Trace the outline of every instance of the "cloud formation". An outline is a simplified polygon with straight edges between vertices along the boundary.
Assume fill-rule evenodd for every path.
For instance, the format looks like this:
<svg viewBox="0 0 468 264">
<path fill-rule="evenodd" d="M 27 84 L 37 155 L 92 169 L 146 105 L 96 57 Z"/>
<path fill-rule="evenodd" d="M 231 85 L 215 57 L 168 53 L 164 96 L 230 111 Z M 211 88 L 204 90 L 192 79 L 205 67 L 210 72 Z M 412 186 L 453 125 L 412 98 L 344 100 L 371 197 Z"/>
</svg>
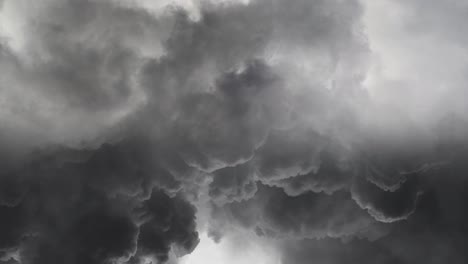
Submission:
<svg viewBox="0 0 468 264">
<path fill-rule="evenodd" d="M 437 3 L 393 1 L 322 0 L 180 1 L 153 5 L 145 0 L 49 0 L 33 3 L 21 0 L 4 0 L 1 7 L 0 50 L 0 234 L 0 262 L 30 264 L 53 263 L 176 263 L 181 256 L 191 253 L 199 243 L 198 230 L 204 227 L 217 241 L 227 234 L 246 232 L 269 241 L 280 249 L 283 263 L 342 263 L 350 260 L 366 263 L 464 263 L 468 257 L 462 248 L 467 239 L 464 207 L 466 180 L 467 127 L 465 105 L 465 39 L 461 25 L 466 6 L 460 2 Z M 384 16 L 384 7 L 393 7 Z"/>
</svg>

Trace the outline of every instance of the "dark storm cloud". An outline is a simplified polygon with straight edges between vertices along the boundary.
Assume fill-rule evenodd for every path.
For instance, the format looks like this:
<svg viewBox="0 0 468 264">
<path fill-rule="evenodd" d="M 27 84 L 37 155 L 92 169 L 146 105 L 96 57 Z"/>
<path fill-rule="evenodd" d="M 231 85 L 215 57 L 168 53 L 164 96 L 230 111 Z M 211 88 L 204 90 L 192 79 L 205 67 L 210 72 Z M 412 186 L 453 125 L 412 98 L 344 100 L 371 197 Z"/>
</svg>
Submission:
<svg viewBox="0 0 468 264">
<path fill-rule="evenodd" d="M 227 204 L 214 206 L 213 217 L 219 220 L 213 226 L 217 230 L 228 229 L 230 225 L 238 225 L 255 231 L 257 235 L 270 237 L 279 242 L 284 252 L 283 263 L 343 263 L 351 260 L 366 263 L 438 263 L 448 260 L 455 263 L 463 263 L 467 257 L 464 248 L 466 241 L 466 211 L 463 206 L 466 195 L 466 165 L 463 159 L 467 154 L 466 125 L 462 119 L 448 118 L 439 124 L 440 137 L 432 142 L 434 149 L 416 156 L 408 155 L 413 149 L 402 148 L 399 156 L 394 148 L 391 155 L 381 155 L 383 150 L 369 156 L 357 155 L 351 163 L 356 169 L 352 170 L 345 166 L 340 170 L 331 170 L 336 175 L 345 171 L 348 178 L 344 181 L 334 177 L 319 181 L 320 171 L 275 182 L 276 187 L 268 187 L 257 182 L 258 190 L 251 199 L 244 201 L 232 201 Z M 339 191 L 330 186 L 327 193 L 323 188 L 307 189 L 308 182 L 316 182 L 325 185 L 334 180 L 342 184 Z M 304 185 L 299 184 L 297 188 L 290 190 L 296 182 L 304 179 Z M 329 157 L 327 163 L 320 163 L 330 169 Z M 376 171 L 379 177 L 367 175 Z M 340 163 L 336 161 L 333 163 L 336 169 Z M 214 237 L 221 235 L 213 232 Z M 369 173 L 369 166 L 374 171 Z"/>
<path fill-rule="evenodd" d="M 23 263 L 139 263 L 145 259 L 153 259 L 159 262 L 166 261 L 175 249 L 182 255 L 191 252 L 198 242 L 198 235 L 195 229 L 195 210 L 182 195 L 177 194 L 182 184 L 169 170 L 175 167 L 164 167 L 159 148 L 147 135 L 128 134 L 126 128 L 117 127 L 114 139 L 106 138 L 107 143 L 90 148 L 61 146 L 43 147 L 27 156 L 9 160 L 14 153 L 15 144 L 7 141 L 18 129 L 21 134 L 21 127 L 14 126 L 5 130 L 2 158 L 1 197 L 2 233 L 0 247 L 6 261 L 11 257 Z M 91 120 L 102 112 L 120 110 L 138 89 L 132 78 L 137 72 L 145 47 L 139 46 L 139 42 L 154 39 L 166 25 L 142 10 L 126 9 L 108 2 L 80 1 L 46 1 L 37 8 L 25 11 L 27 45 L 21 47 L 27 55 L 27 59 L 13 47 L 2 52 L 2 67 L 12 73 L 13 79 L 3 79 L 2 90 L 7 95 L 15 92 L 15 88 L 30 90 L 58 105 L 57 110 L 64 109 L 65 119 L 71 111 L 81 113 L 82 126 L 92 125 Z M 29 115 L 30 109 L 19 110 L 3 117 L 7 121 Z M 9 111 L 10 102 L 6 102 L 1 106 Z M 28 124 L 29 128 L 36 129 L 34 125 Z M 53 123 L 62 122 L 59 117 Z M 43 109 L 38 108 L 39 116 Z"/>
<path fill-rule="evenodd" d="M 436 153 L 441 158 L 450 159 L 450 165 L 440 167 L 418 176 L 414 175 L 419 181 L 418 187 L 422 190 L 416 204 L 405 221 L 394 222 L 391 226 L 391 231 L 385 236 L 373 241 L 359 239 L 343 243 L 336 239 L 322 240 L 309 240 L 285 244 L 284 260 L 288 263 L 308 263 L 316 261 L 323 263 L 343 263 L 351 260 L 362 263 L 439 263 L 447 261 L 454 263 L 465 263 L 467 256 L 464 246 L 467 238 L 466 220 L 467 216 L 464 206 L 466 198 L 466 165 L 461 161 L 461 157 L 466 155 L 466 138 L 460 142 L 460 138 L 448 144 L 445 140 L 442 144 L 442 149 L 450 149 L 449 154 L 443 151 Z M 401 188 L 394 193 L 381 194 L 382 200 L 376 200 L 380 207 L 387 203 L 385 214 L 389 216 L 394 212 L 404 210 L 413 199 L 404 193 L 415 183 L 408 182 L 408 187 L 405 182 Z"/>
<path fill-rule="evenodd" d="M 343 157 L 334 155 L 333 151 L 324 148 L 315 159 L 318 160 L 318 166 L 309 173 L 295 176 L 290 178 L 271 182 L 269 184 L 283 188 L 286 193 L 291 196 L 296 196 L 308 191 L 319 192 L 323 192 L 330 194 L 347 187 L 352 179 L 349 168 L 351 166 L 350 161 Z"/>
<path fill-rule="evenodd" d="M 234 220 L 250 228 L 256 228 L 263 233 L 269 233 L 275 237 L 282 238 L 314 238 L 360 236 L 373 236 L 381 231 L 377 229 L 378 223 L 374 221 L 372 217 L 364 211 L 349 197 L 349 193 L 342 192 L 338 192 L 332 195 L 309 192 L 302 195 L 293 197 L 289 196 L 280 189 L 275 187 L 267 187 L 260 184 L 259 189 L 254 197 L 246 202 L 234 203 L 229 204 L 223 209 L 228 209 L 230 214 Z M 215 215 L 224 213 L 215 211 Z"/>
<path fill-rule="evenodd" d="M 257 186 L 255 180 L 255 171 L 249 163 L 247 163 L 242 165 L 220 169 L 213 173 L 213 180 L 209 186 L 209 194 L 215 203 L 220 203 L 220 204 L 247 199 L 249 199 L 257 192 Z"/>
<path fill-rule="evenodd" d="M 145 105 L 126 120 L 119 120 L 116 127 L 99 138 L 97 145 L 44 147 L 11 165 L 7 164 L 2 177 L 1 208 L 4 233 L 1 244 L 2 250 L 22 263 L 142 263 L 149 258 L 161 262 L 167 261 L 171 253 L 182 254 L 191 252 L 198 242 L 194 219 L 195 208 L 187 202 L 182 193 L 197 192 L 197 178 L 211 178 L 209 195 L 220 205 L 243 200 L 261 214 L 253 215 L 254 226 L 284 236 L 313 237 L 351 235 L 373 224 L 371 217 L 357 206 L 347 193 L 341 192 L 335 196 L 310 193 L 291 198 L 280 189 L 263 186 L 257 192 L 257 180 L 278 180 L 317 171 L 323 136 L 312 128 L 301 126 L 302 108 L 294 109 L 294 101 L 306 94 L 301 80 L 290 86 L 281 73 L 289 66 L 270 66 L 266 57 L 293 47 L 297 52 L 307 45 L 307 51 L 325 61 L 325 71 L 333 71 L 341 56 L 347 57 L 345 46 L 361 46 L 353 38 L 349 22 L 354 23 L 360 7 L 354 2 L 344 4 L 337 1 L 296 1 L 293 6 L 280 1 L 254 1 L 248 5 L 238 4 L 221 5 L 204 3 L 200 5 L 201 19 L 194 22 L 182 8 L 176 8 L 157 18 L 136 7 L 130 8 L 105 1 L 71 1 L 47 1 L 36 10 L 25 11 L 24 45 L 10 47 L 2 64 L 13 75 L 4 86 L 15 85 L 27 91 L 33 88 L 47 102 L 58 101 L 56 110 L 65 109 L 65 114 L 77 112 L 83 115 L 83 127 L 104 119 L 93 113 L 110 113 L 122 108 L 136 92 L 143 94 Z M 303 100 L 301 107 L 332 98 L 331 93 L 321 91 L 326 85 L 317 81 L 310 96 Z M 276 205 L 291 209 L 293 220 L 281 217 Z M 150 58 L 146 57 L 145 50 L 153 40 L 157 47 Z M 307 223 L 315 214 L 324 214 L 315 223 Z M 44 119 L 61 123 L 46 111 Z M 307 214 L 308 204 L 316 199 L 314 209 Z M 323 104 L 310 108 L 323 113 Z M 3 117 L 9 121 L 19 117 L 13 114 Z M 22 111 L 20 116 L 31 115 L 29 111 Z M 16 90 L 4 88 L 8 95 Z M 305 224 L 304 234 L 297 228 Z M 349 219 L 343 226 L 341 217 Z"/>
<path fill-rule="evenodd" d="M 177 254 L 186 254 L 191 252 L 198 244 L 198 234 L 195 230 L 195 225 L 193 217 L 195 213 L 195 208 L 184 200 L 179 197 L 171 198 L 161 192 L 152 195 L 150 199 L 143 204 L 143 218 L 147 219 L 141 226 L 138 241 L 138 250 L 133 258 L 137 258 L 152 256 L 161 261 L 167 261 L 168 257 L 167 254 L 173 244 L 175 245 Z"/>
<path fill-rule="evenodd" d="M 382 190 L 377 186 L 365 179 L 361 179 L 355 183 L 352 190 L 354 199 L 363 209 L 367 209 L 370 214 L 380 221 L 385 222 L 392 222 L 407 218 L 414 210 L 420 194 L 416 180 L 414 175 L 410 175 L 409 178 L 397 190 L 393 191 Z"/>
<path fill-rule="evenodd" d="M 163 168 L 157 168 L 151 152 L 155 149 L 138 142 L 126 140 L 112 145 L 104 145 L 94 150 L 85 150 L 61 149 L 35 154 L 40 157 L 19 168 L 8 171 L 2 177 L 2 187 L 7 188 L 2 193 L 2 229 L 2 250 L 18 250 L 21 263 L 106 263 L 118 261 L 131 261 L 135 258 L 146 257 L 166 261 L 171 247 L 180 248 L 181 254 L 191 252 L 198 242 L 198 236 L 195 230 L 195 208 L 179 195 L 173 196 L 180 183 Z"/>
<path fill-rule="evenodd" d="M 272 103 L 267 101 L 274 88 L 269 86 L 274 85 L 268 74 L 268 67 L 258 62 L 247 65 L 245 71 L 237 75 L 233 73 L 227 74 L 226 80 L 221 79 L 214 93 L 191 94 L 183 97 L 180 102 L 180 112 L 174 121 L 174 130 L 179 138 L 174 139 L 180 147 L 179 153 L 187 163 L 202 170 L 209 171 L 246 162 L 252 158 L 254 151 L 266 136 L 270 124 L 271 116 L 268 108 Z"/>
<path fill-rule="evenodd" d="M 279 180 L 290 177 L 307 174 L 319 166 L 318 164 L 317 157 L 322 147 L 324 139 L 313 130 L 294 128 L 290 131 L 279 131 L 281 132 L 272 131 L 269 136 L 265 144 L 260 148 L 256 157 L 256 162 L 258 165 L 258 170 L 261 178 Z"/>
<path fill-rule="evenodd" d="M 300 264 L 317 262 L 325 264 L 346 263 L 351 261 L 361 263 L 379 263 L 383 264 L 398 263 L 405 263 L 401 261 L 385 248 L 383 248 L 375 243 L 367 240 L 360 240 L 342 244 L 341 240 L 327 239 L 320 240 L 307 240 L 298 242 L 293 241 L 284 246 L 286 252 L 283 257 L 283 261 L 292 264 Z"/>
<path fill-rule="evenodd" d="M 52 263 L 145 263 L 150 260 L 161 264 L 193 251 L 198 243 L 195 204 L 209 211 L 209 231 L 218 239 L 226 232 L 241 228 L 274 241 L 280 246 L 284 263 L 339 263 L 351 261 L 367 263 L 462 263 L 468 258 L 462 247 L 468 238 L 464 206 L 466 181 L 467 128 L 461 116 L 450 116 L 427 127 L 398 112 L 387 118 L 387 108 L 376 104 L 361 86 L 366 75 L 369 47 L 362 30 L 363 7 L 359 1 L 324 0 L 306 1 L 253 0 L 248 3 L 200 1 L 193 9 L 176 5 L 156 14 L 142 7 L 140 2 L 73 0 L 47 0 L 30 9 L 8 0 L 2 4 L 13 18 L 21 21 L 18 35 L 2 32 L 8 38 L 0 45 L 1 91 L 0 138 L 0 261 L 29 264 Z M 426 20 L 433 21 L 432 11 L 424 9 Z"/>
</svg>

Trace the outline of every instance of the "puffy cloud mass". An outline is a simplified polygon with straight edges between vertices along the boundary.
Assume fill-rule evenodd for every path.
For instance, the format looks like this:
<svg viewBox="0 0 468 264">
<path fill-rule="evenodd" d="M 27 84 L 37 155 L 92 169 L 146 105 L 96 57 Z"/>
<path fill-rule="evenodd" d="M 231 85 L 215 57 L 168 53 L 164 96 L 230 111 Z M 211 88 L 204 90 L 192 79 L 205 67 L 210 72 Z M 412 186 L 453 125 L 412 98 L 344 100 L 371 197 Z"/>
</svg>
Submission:
<svg viewBox="0 0 468 264">
<path fill-rule="evenodd" d="M 465 263 L 468 259 L 464 246 L 468 241 L 468 214 L 465 207 L 468 168 L 464 160 L 468 152 L 468 112 L 463 98 L 467 97 L 465 20 L 468 7 L 463 1 L 279 0 L 199 0 L 195 1 L 97 0 L 2 0 L 0 8 L 0 263 L 43 264 L 67 263 L 114 264 L 177 263 L 179 258 L 196 250 L 200 231 L 217 241 L 237 237 L 255 237 L 278 250 L 281 263 L 295 264 L 312 263 Z"/>
</svg>

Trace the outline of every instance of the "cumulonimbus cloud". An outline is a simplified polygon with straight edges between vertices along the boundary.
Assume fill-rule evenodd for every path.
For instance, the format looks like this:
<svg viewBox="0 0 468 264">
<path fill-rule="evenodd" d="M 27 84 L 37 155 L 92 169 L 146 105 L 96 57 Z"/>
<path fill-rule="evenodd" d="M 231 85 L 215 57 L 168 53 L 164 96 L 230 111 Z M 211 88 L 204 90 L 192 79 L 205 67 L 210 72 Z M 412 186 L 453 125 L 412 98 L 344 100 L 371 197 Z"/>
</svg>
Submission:
<svg viewBox="0 0 468 264">
<path fill-rule="evenodd" d="M 196 223 L 197 209 L 204 214 L 209 230 L 217 239 L 227 232 L 243 229 L 275 242 L 281 249 L 284 263 L 340 263 L 352 258 L 364 263 L 436 263 L 440 260 L 463 263 L 468 257 L 461 249 L 467 238 L 463 202 L 465 197 L 466 114 L 459 97 L 465 94 L 463 78 L 439 69 L 437 64 L 416 68 L 414 74 L 434 73 L 425 79 L 391 71 L 391 61 L 384 54 L 381 65 L 376 57 L 386 48 L 371 14 L 379 12 L 381 6 L 364 1 L 319 0 L 192 1 L 150 7 L 143 1 L 48 0 L 35 3 L 5 0 L 1 8 L 0 78 L 0 262 L 38 263 L 163 263 L 193 251 L 199 241 Z M 414 34 L 436 39 L 438 43 L 453 43 L 458 49 L 443 51 L 459 53 L 466 40 L 436 22 L 438 11 L 418 1 L 391 3 L 402 12 L 404 24 L 395 33 L 403 41 L 416 41 Z M 422 86 L 435 81 L 447 88 L 442 101 L 437 99 L 438 90 L 423 91 Z M 463 73 L 462 62 L 441 56 L 454 72 Z M 463 20 L 455 2 L 446 5 L 455 22 Z M 416 54 L 407 60 L 414 66 L 423 65 L 425 58 Z M 405 42 L 392 51 L 397 55 L 405 54 Z M 423 253 L 427 250 L 438 255 L 431 260 Z M 414 10 L 421 10 L 422 21 L 415 19 Z M 396 86 L 410 89 L 385 90 Z"/>
</svg>

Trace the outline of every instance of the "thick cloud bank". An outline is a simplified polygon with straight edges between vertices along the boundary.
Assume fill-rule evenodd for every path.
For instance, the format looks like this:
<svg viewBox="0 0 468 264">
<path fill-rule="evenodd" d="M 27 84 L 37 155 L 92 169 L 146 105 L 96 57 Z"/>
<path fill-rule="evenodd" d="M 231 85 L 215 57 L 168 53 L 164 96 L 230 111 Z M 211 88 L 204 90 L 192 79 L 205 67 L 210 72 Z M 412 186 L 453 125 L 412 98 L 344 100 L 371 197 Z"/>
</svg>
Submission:
<svg viewBox="0 0 468 264">
<path fill-rule="evenodd" d="M 465 28 L 467 6 L 463 1 L 271 0 L 230 1 L 62 0 L 5 0 L 1 1 L 0 26 L 0 263 L 43 264 L 115 264 L 177 263 L 179 258 L 197 249 L 200 229 L 217 241 L 247 233 L 279 250 L 281 263 L 465 263 L 468 259 L 464 246 L 468 241 L 468 214 L 464 204 L 467 197 L 468 113 L 464 99 L 468 93 Z"/>
</svg>

